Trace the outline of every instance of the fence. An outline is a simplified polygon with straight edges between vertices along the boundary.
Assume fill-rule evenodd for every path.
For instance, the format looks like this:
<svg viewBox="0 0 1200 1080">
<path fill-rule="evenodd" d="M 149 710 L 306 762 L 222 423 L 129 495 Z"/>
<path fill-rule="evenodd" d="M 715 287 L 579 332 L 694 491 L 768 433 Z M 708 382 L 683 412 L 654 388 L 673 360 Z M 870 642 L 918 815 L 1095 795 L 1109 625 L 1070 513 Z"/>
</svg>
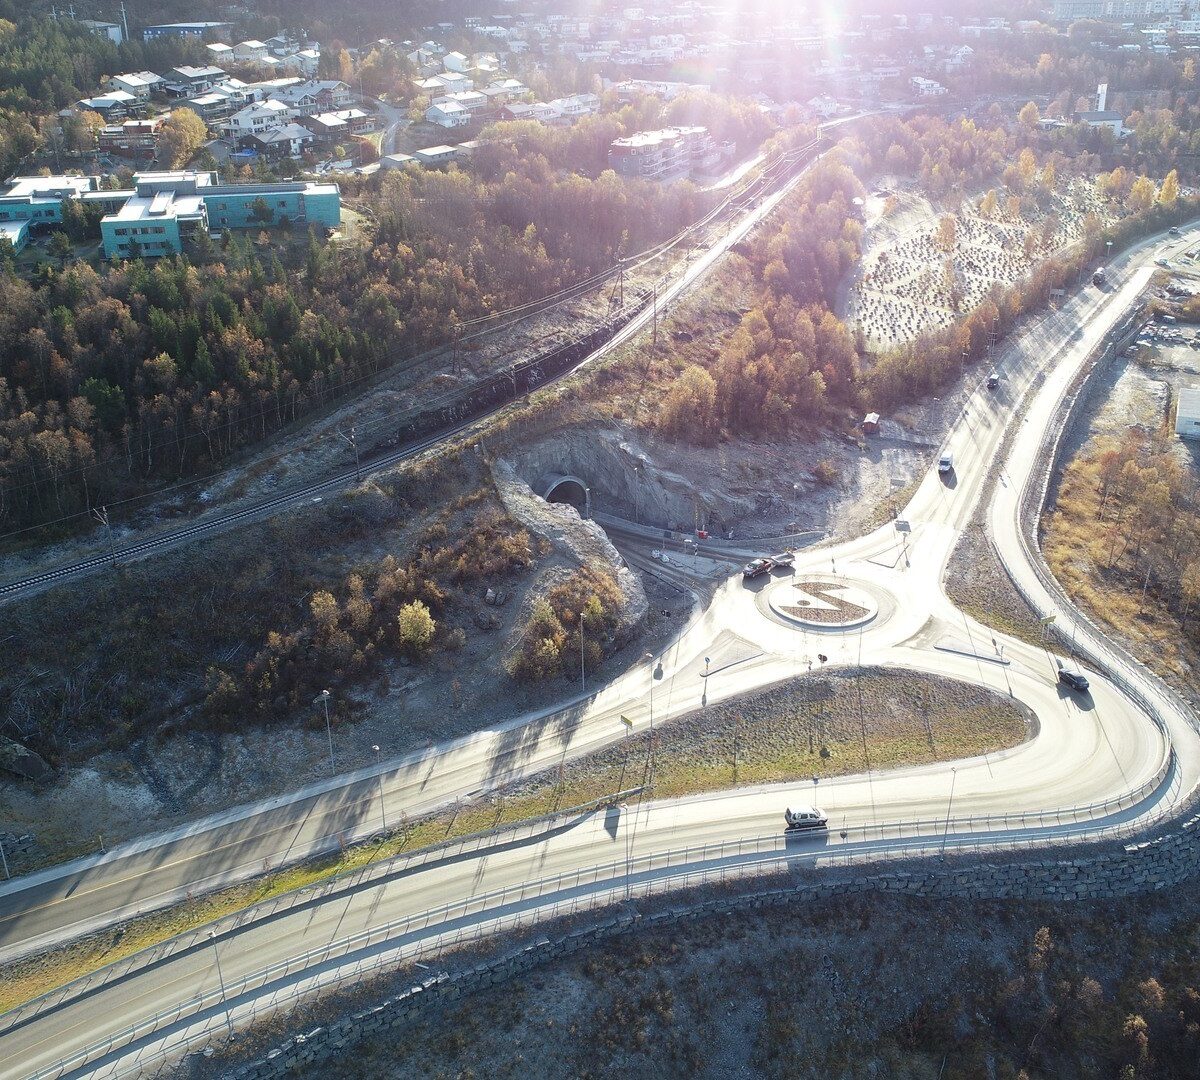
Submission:
<svg viewBox="0 0 1200 1080">
<path fill-rule="evenodd" d="M 305 995 L 322 985 L 356 980 L 403 959 L 413 960 L 502 931 L 607 905 L 614 901 L 744 877 L 782 864 L 871 862 L 882 854 L 916 856 L 944 850 L 990 852 L 1026 847 L 1031 830 L 1055 831 L 1059 840 L 1086 837 L 1116 839 L 1144 832 L 1150 823 L 1168 815 L 1168 811 L 1122 824 L 1105 824 L 1096 820 L 1139 804 L 1171 777 L 1171 789 L 1179 783 L 1173 752 L 1168 752 L 1154 774 L 1136 788 L 1108 800 L 1086 806 L 1015 814 L 926 819 L 856 826 L 841 832 L 841 845 L 800 848 L 805 835 L 780 833 L 645 854 L 529 882 L 519 883 L 389 922 L 266 967 L 220 989 L 205 992 L 121 1030 L 31 1075 L 30 1080 L 50 1080 L 91 1064 L 187 1018 L 201 1016 L 207 1009 L 342 957 L 393 943 L 390 947 L 269 994 L 235 1007 L 239 1024 Z M 185 1030 L 179 1043 L 153 1051 L 153 1061 L 175 1056 L 191 1038 Z M 118 1066 L 117 1076 L 144 1069 L 150 1062 L 141 1057 Z M 227 1022 L 221 1015 L 207 1017 L 205 1030 Z M 192 935 L 207 940 L 208 930 Z"/>
</svg>

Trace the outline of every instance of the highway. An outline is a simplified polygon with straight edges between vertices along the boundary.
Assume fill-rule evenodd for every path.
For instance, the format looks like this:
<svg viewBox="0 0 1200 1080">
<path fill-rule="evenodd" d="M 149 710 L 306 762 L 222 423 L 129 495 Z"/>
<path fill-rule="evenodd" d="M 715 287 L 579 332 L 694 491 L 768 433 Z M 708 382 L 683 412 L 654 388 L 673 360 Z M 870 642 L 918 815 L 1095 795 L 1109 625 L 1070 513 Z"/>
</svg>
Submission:
<svg viewBox="0 0 1200 1080">
<path fill-rule="evenodd" d="M 968 396 L 944 445 L 956 462 L 951 477 L 931 470 L 897 520 L 844 545 L 802 551 L 793 573 L 746 585 L 735 576 L 665 651 L 596 694 L 553 716 L 526 717 L 293 799 L 235 811 L 82 863 L 18 880 L 0 890 L 0 945 L 8 957 L 194 889 L 243 876 L 329 845 L 331 837 L 371 833 L 400 809 L 412 817 L 621 739 L 623 714 L 640 730 L 663 720 L 809 671 L 823 653 L 832 667 L 895 666 L 986 685 L 1026 703 L 1038 717 L 1036 735 L 1015 749 L 973 760 L 832 780 L 750 789 L 589 812 L 533 834 L 512 829 L 431 861 L 402 861 L 359 884 L 339 886 L 306 902 L 181 945 L 178 952 L 57 1004 L 0 1017 L 0 1077 L 29 1076 L 79 1052 L 79 1075 L 127 1075 L 154 1058 L 215 1034 L 269 1002 L 338 978 L 359 965 L 415 955 L 445 935 L 552 912 L 624 888 L 639 889 L 688 869 L 777 864 L 782 856 L 819 865 L 859 852 L 875 854 L 1085 837 L 1157 819 L 1178 807 L 1200 780 L 1200 743 L 1190 713 L 1173 694 L 1081 624 L 1076 639 L 1081 651 L 1106 658 L 1105 672 L 1088 670 L 1092 690 L 1084 697 L 1060 686 L 1055 654 L 997 633 L 955 610 L 940 586 L 944 568 L 991 477 L 997 480 L 987 514 L 998 555 L 1041 613 L 1069 621 L 1074 616 L 1037 572 L 1015 526 L 1019 494 L 1033 481 L 1041 441 L 1058 419 L 1061 400 L 1091 352 L 1122 319 L 1149 282 L 1152 258 L 1183 243 L 1160 241 L 1115 264 L 1113 292 L 1088 288 L 1027 331 L 1005 359 L 998 393 L 979 386 Z M 794 604 L 799 580 L 848 595 L 871 614 L 842 631 L 802 625 L 780 612 Z M 784 840 L 780 812 L 789 801 L 817 801 L 831 816 L 829 835 Z M 1025 407 L 1002 462 L 997 454 L 1022 401 Z M 1132 702 L 1121 684 L 1132 685 L 1151 707 L 1153 718 Z M 233 1003 L 231 1017 L 220 1008 L 221 977 Z"/>
</svg>

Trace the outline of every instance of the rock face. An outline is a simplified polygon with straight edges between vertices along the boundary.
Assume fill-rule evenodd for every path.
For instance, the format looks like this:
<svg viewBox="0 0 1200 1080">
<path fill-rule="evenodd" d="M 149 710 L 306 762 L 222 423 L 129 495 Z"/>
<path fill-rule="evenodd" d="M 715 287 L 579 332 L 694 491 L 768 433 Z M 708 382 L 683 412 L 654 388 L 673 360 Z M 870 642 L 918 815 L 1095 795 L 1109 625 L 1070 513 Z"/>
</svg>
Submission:
<svg viewBox="0 0 1200 1080">
<path fill-rule="evenodd" d="M 23 779 L 39 781 L 50 777 L 54 770 L 37 754 L 19 743 L 0 735 L 0 768 Z"/>
<path fill-rule="evenodd" d="M 564 564 L 570 567 L 587 564 L 602 565 L 614 572 L 623 597 L 618 637 L 628 636 L 644 619 L 648 611 L 648 602 L 640 578 L 631 572 L 600 526 L 592 521 L 583 520 L 574 507 L 563 503 L 546 503 L 517 473 L 511 464 L 499 458 L 492 466 L 492 475 L 501 501 L 510 515 L 532 533 L 549 542 Z M 563 574 L 563 567 L 551 569 L 548 574 Z"/>
<path fill-rule="evenodd" d="M 507 458 L 518 475 L 539 495 L 544 495 L 549 484 L 557 477 L 577 476 L 590 486 L 593 506 L 602 511 L 611 509 L 624 515 L 632 513 L 641 523 L 663 528 L 691 529 L 697 519 L 720 531 L 755 510 L 752 503 L 713 490 L 703 489 L 677 473 L 660 469 L 642 448 L 615 433 L 590 427 L 561 431 L 537 443 L 508 449 Z"/>
</svg>

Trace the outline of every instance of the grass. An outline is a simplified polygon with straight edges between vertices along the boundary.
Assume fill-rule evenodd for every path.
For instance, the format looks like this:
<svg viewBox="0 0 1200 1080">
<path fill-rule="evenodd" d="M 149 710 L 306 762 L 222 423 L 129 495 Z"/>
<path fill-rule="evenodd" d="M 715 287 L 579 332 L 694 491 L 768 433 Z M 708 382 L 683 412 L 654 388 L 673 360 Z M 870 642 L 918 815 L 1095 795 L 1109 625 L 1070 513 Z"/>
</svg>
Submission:
<svg viewBox="0 0 1200 1080">
<path fill-rule="evenodd" d="M 654 798 L 666 798 L 773 781 L 799 780 L 890 768 L 977 755 L 1017 744 L 1026 734 L 1025 714 L 1006 700 L 978 687 L 913 674 L 872 671 L 812 676 L 673 721 L 656 731 Z M 472 805 L 415 822 L 383 837 L 152 913 L 89 936 L 53 952 L 9 965 L 0 981 L 0 1011 L 6 1011 L 110 963 L 261 902 L 426 846 L 586 803 L 644 783 L 649 737 L 641 734 L 612 747 Z"/>
</svg>

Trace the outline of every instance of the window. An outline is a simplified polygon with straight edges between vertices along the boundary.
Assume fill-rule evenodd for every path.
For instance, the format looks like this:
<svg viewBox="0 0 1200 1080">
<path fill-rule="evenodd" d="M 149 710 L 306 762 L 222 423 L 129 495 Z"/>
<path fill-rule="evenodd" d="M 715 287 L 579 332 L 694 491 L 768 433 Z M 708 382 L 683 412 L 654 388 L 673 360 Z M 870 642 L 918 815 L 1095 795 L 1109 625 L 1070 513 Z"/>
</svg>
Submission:
<svg viewBox="0 0 1200 1080">
<path fill-rule="evenodd" d="M 129 234 L 128 228 L 115 228 L 115 234 L 121 236 L 125 236 Z"/>
</svg>

